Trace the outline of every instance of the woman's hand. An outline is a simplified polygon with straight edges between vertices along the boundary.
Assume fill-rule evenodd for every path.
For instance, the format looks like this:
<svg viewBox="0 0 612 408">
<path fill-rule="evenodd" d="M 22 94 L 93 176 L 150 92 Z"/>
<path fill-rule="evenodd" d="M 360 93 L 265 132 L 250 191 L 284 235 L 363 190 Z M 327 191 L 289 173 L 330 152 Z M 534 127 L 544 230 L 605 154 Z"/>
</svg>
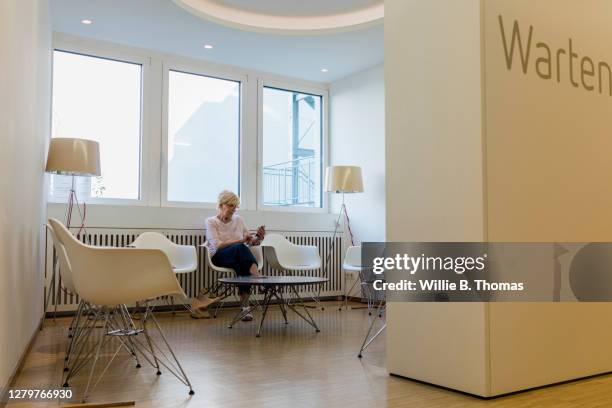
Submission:
<svg viewBox="0 0 612 408">
<path fill-rule="evenodd" d="M 260 235 L 259 230 L 258 231 L 258 232 L 254 234 L 250 234 L 247 239 L 249 240 L 247 241 L 245 241 L 248 245 L 255 246 L 260 244 L 263 238 L 263 235 Z"/>
<path fill-rule="evenodd" d="M 259 240 L 262 240 L 265 236 L 265 226 L 262 225 L 257 229 L 256 236 Z"/>
</svg>

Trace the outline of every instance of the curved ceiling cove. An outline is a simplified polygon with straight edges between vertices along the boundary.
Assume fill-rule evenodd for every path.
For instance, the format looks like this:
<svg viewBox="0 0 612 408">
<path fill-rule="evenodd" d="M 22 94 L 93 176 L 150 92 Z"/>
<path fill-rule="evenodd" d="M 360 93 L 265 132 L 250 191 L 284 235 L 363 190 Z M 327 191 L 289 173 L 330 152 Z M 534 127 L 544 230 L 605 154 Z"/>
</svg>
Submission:
<svg viewBox="0 0 612 408">
<path fill-rule="evenodd" d="M 255 2 L 251 0 L 173 0 L 174 3 L 195 15 L 213 22 L 239 29 L 260 32 L 283 34 L 331 33 L 355 30 L 371 26 L 380 23 L 384 17 L 384 0 L 312 0 L 308 1 L 298 0 L 259 0 Z"/>
</svg>

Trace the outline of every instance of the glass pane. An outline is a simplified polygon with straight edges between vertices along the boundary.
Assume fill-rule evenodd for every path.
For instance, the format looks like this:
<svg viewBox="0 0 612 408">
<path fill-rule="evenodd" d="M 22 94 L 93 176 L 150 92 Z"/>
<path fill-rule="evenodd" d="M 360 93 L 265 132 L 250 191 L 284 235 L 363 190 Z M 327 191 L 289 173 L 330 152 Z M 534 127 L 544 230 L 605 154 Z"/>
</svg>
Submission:
<svg viewBox="0 0 612 408">
<path fill-rule="evenodd" d="M 142 69 L 141 65 L 59 51 L 55 51 L 53 72 L 52 137 L 81 138 L 95 140 L 100 143 L 101 177 L 77 177 L 76 184 L 77 193 L 81 201 L 90 201 L 95 198 L 140 199 L 141 119 L 141 97 Z M 71 176 L 53 176 L 51 178 L 49 197 L 52 201 L 66 201 L 71 184 Z"/>
<path fill-rule="evenodd" d="M 168 140 L 168 154 L 167 158 L 168 170 L 167 201 L 215 203 L 219 192 L 226 189 L 238 193 L 239 182 L 240 114 L 240 86 L 239 82 L 173 71 L 169 71 Z"/>
<path fill-rule="evenodd" d="M 321 179 L 322 175 L 322 96 L 265 87 L 263 97 L 263 195 L 264 205 L 283 206 L 322 207 Z"/>
</svg>

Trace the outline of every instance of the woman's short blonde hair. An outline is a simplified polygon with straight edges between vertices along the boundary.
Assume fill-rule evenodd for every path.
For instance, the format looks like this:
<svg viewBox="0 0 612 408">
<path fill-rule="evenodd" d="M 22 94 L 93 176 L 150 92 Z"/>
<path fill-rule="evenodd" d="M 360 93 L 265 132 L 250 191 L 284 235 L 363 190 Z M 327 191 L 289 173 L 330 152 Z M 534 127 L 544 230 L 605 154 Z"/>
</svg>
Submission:
<svg viewBox="0 0 612 408">
<path fill-rule="evenodd" d="M 217 204 L 218 208 L 225 204 L 230 205 L 234 205 L 238 207 L 240 203 L 240 198 L 234 193 L 228 190 L 223 190 L 218 196 L 218 200 Z"/>
</svg>

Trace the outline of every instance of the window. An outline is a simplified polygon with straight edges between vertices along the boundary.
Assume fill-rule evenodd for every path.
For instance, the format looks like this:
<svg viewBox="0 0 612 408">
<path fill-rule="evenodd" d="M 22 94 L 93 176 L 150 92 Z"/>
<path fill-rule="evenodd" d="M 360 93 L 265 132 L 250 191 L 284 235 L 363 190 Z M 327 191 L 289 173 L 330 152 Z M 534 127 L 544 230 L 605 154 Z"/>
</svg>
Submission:
<svg viewBox="0 0 612 408">
<path fill-rule="evenodd" d="M 321 182 L 322 176 L 322 144 L 323 137 L 322 96 L 271 87 L 263 87 L 263 152 L 262 156 L 263 164 L 262 174 L 263 180 L 263 205 L 268 206 L 284 206 L 322 208 L 322 200 Z"/>
<path fill-rule="evenodd" d="M 327 153 L 327 90 L 325 85 L 303 81 L 276 82 L 274 75 L 265 78 L 259 73 L 235 67 L 225 67 L 200 60 L 163 54 L 116 44 L 100 43 L 82 38 L 76 39 L 61 35 L 55 36 L 52 107 L 52 137 L 95 139 L 100 143 L 102 177 L 75 177 L 78 200 L 98 204 L 201 208 L 214 208 L 218 194 L 221 190 L 232 190 L 241 196 L 243 209 L 324 213 L 326 209 L 322 185 L 322 175 Z M 48 202 L 65 204 L 72 184 L 72 177 L 51 175 Z"/>
<path fill-rule="evenodd" d="M 170 70 L 168 74 L 168 98 L 167 149 L 166 156 L 167 163 L 166 201 L 171 202 L 198 203 L 215 203 L 219 192 L 226 189 L 239 193 L 240 155 L 240 82 Z"/>
<path fill-rule="evenodd" d="M 76 181 L 77 194 L 82 201 L 100 201 L 100 199 L 125 199 L 140 200 L 142 72 L 143 65 L 55 50 L 53 72 L 52 137 L 81 138 L 95 140 L 100 143 L 100 156 L 102 175 L 98 177 L 78 177 Z M 49 201 L 66 202 L 71 184 L 71 177 L 52 175 L 49 192 Z"/>
</svg>

